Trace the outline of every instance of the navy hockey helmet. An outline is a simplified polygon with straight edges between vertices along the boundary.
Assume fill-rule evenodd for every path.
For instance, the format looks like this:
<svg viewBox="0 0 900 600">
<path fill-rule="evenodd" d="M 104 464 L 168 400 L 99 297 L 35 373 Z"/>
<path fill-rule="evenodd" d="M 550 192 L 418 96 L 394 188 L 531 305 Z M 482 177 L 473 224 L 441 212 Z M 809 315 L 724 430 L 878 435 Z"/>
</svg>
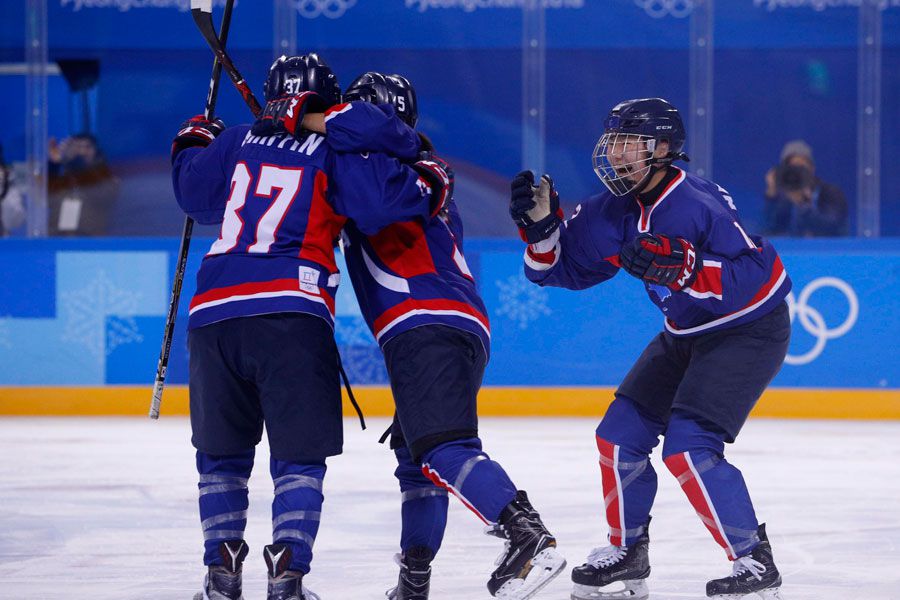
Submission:
<svg viewBox="0 0 900 600">
<path fill-rule="evenodd" d="M 623 196 L 636 190 L 640 190 L 655 172 L 677 160 L 690 160 L 682 151 L 686 136 L 684 125 L 677 109 L 666 100 L 659 98 L 625 100 L 612 109 L 604 122 L 604 133 L 596 145 L 593 155 L 594 170 L 606 187 L 616 196 Z M 653 156 L 660 142 L 668 142 L 668 150 L 664 157 Z"/>
<path fill-rule="evenodd" d="M 308 90 L 320 95 L 330 106 L 341 102 L 341 91 L 335 74 L 324 60 L 315 53 L 305 55 L 289 57 L 283 55 L 275 60 L 269 70 L 264 86 L 264 97 L 268 101 L 285 94 L 298 94 Z"/>
<path fill-rule="evenodd" d="M 354 101 L 358 100 L 378 104 L 389 104 L 393 106 L 399 118 L 411 127 L 415 128 L 418 118 L 416 91 L 406 77 L 397 74 L 387 75 L 376 72 L 367 72 L 355 79 L 346 90 L 344 94 L 345 101 Z"/>
</svg>

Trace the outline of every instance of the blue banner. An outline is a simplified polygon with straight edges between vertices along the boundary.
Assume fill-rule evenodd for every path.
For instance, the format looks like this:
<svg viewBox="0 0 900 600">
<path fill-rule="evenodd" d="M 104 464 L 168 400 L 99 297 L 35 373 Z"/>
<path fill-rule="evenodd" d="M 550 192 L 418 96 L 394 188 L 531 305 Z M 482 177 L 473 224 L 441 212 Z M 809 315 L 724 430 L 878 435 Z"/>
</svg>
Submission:
<svg viewBox="0 0 900 600">
<path fill-rule="evenodd" d="M 0 241 L 0 272 L 6 285 L 0 287 L 0 386 L 150 384 L 154 378 L 178 240 L 114 240 L 80 240 Z M 493 351 L 485 385 L 546 386 L 616 386 L 649 340 L 661 330 L 662 320 L 637 281 L 622 274 L 601 285 L 580 292 L 536 287 L 522 275 L 522 245 L 517 241 L 470 240 L 466 257 L 479 282 L 491 318 Z M 900 388 L 900 368 L 892 351 L 900 332 L 895 290 L 900 286 L 900 241 L 812 241 L 778 240 L 777 244 L 795 286 L 790 299 L 794 335 L 788 359 L 773 385 L 809 388 Z M 361 384 L 385 384 L 387 380 L 380 352 L 366 328 L 347 282 L 338 294 L 336 337 L 352 381 Z M 195 239 L 191 252 L 170 364 L 169 383 L 187 382 L 186 308 L 194 289 L 194 273 L 211 240 Z"/>
<path fill-rule="evenodd" d="M 295 0 L 300 46 L 316 48 L 508 48 L 521 46 L 522 0 Z M 50 48 L 109 49 L 180 49 L 203 47 L 188 15 L 190 0 L 48 0 Z M 551 48 L 685 48 L 688 43 L 690 17 L 695 9 L 693 0 L 543 0 L 547 16 L 547 42 Z M 764 48 L 781 47 L 855 47 L 858 42 L 857 15 L 861 0 L 731 0 L 715 3 L 715 42 L 718 47 Z M 237 2 L 230 44 L 233 48 L 255 49 L 272 48 L 273 2 Z M 0 48 L 22 47 L 24 40 L 24 0 L 6 0 L 0 32 Z M 884 16 L 884 44 L 900 44 L 900 0 L 880 0 Z"/>
</svg>

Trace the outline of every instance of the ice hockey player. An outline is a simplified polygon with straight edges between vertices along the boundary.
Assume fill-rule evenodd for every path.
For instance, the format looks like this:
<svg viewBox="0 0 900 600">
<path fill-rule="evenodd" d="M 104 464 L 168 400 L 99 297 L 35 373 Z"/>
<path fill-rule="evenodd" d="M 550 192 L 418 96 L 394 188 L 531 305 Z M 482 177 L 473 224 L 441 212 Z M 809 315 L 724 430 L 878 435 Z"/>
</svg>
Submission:
<svg viewBox="0 0 900 600">
<path fill-rule="evenodd" d="M 586 563 L 573 569 L 574 599 L 647 598 L 649 516 L 657 489 L 657 477 L 648 457 L 664 433 L 663 459 L 705 525 L 733 563 L 732 575 L 707 583 L 708 597 L 739 598 L 750 593 L 776 599 L 781 581 L 763 523 L 759 525 L 742 474 L 724 458 L 724 444 L 733 442 L 758 398 L 780 368 L 787 350 L 791 328 L 785 298 L 792 285 L 775 249 L 767 240 L 744 232 L 733 199 L 724 188 L 673 166 L 673 160 L 688 160 L 682 150 L 686 134 L 678 111 L 662 98 L 626 100 L 613 108 L 605 122 L 605 130 L 594 151 L 594 169 L 608 190 L 585 201 L 564 224 L 552 178 L 544 174 L 537 183 L 530 172 L 519 173 L 513 180 L 510 212 L 528 246 L 524 257 L 526 277 L 539 285 L 583 289 L 612 278 L 620 269 L 641 280 L 652 302 L 664 313 L 664 330 L 651 341 L 616 391 L 614 400 L 596 430 L 610 545 L 591 551 Z"/>
<path fill-rule="evenodd" d="M 302 586 L 303 575 L 309 572 L 321 512 L 326 458 L 342 451 L 342 422 L 337 350 L 333 335 L 334 297 L 339 281 L 333 245 L 348 218 L 371 235 L 390 222 L 427 217 L 436 209 L 431 203 L 444 195 L 433 183 L 423 181 L 415 169 L 383 154 L 340 154 L 332 151 L 319 135 L 294 130 L 307 109 L 323 110 L 340 102 L 341 90 L 331 69 L 315 54 L 277 59 L 268 72 L 264 88 L 267 105 L 256 123 L 225 129 L 223 123 L 196 117 L 183 124 L 172 145 L 173 179 L 177 200 L 185 212 L 202 224 L 221 224 L 220 234 L 203 261 L 197 276 L 197 291 L 189 308 L 190 413 L 199 479 L 199 503 L 208 572 L 196 600 L 241 600 L 242 564 L 248 550 L 243 538 L 248 508 L 248 481 L 264 423 L 271 450 L 273 544 L 265 547 L 264 556 L 269 571 L 268 600 L 314 600 L 318 597 Z M 440 172 L 440 166 L 429 165 L 429 172 Z"/>
<path fill-rule="evenodd" d="M 504 470 L 483 451 L 477 428 L 477 395 L 489 356 L 490 332 L 486 311 L 464 257 L 462 223 L 456 206 L 451 197 L 434 219 L 398 222 L 371 236 L 352 219 L 345 224 L 343 243 L 349 272 L 361 311 L 383 351 L 397 410 L 392 442 L 398 462 L 396 471 L 403 497 L 399 586 L 387 593 L 394 600 L 422 600 L 428 598 L 430 563 L 439 548 L 446 520 L 446 501 L 437 488 L 453 493 L 507 543 L 487 586 L 491 595 L 518 600 L 532 597 L 564 568 L 566 562 L 556 549 L 556 541 L 530 503 L 525 492 L 517 489 Z M 424 150 L 419 164 L 435 163 L 450 172 L 423 135 L 420 140 L 412 129 L 406 145 L 396 131 L 396 118 L 390 119 L 380 136 L 378 126 L 384 116 L 396 115 L 412 128 L 418 119 L 415 89 L 401 76 L 369 72 L 356 79 L 346 90 L 345 100 L 363 100 L 329 109 L 323 117 L 327 144 L 342 152 L 388 151 L 406 159 Z"/>
</svg>

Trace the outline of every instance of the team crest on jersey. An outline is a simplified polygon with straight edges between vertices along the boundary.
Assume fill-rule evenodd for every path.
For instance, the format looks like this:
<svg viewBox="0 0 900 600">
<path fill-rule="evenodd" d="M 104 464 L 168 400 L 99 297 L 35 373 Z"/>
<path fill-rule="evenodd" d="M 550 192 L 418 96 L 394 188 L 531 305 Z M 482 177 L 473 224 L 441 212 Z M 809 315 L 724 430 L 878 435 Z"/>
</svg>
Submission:
<svg viewBox="0 0 900 600">
<path fill-rule="evenodd" d="M 655 284 L 648 284 L 648 289 L 657 295 L 660 302 L 664 302 L 672 295 L 672 291 L 668 287 Z"/>
</svg>

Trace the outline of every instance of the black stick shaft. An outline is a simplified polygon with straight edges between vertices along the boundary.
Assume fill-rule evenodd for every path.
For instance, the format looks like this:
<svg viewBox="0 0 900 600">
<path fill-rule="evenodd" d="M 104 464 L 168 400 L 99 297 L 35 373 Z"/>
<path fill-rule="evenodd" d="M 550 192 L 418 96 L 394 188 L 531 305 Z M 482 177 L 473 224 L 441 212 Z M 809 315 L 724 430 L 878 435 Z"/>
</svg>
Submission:
<svg viewBox="0 0 900 600">
<path fill-rule="evenodd" d="M 160 411 L 162 397 L 170 354 L 181 291 L 186 268 L 194 220 L 186 216 L 183 229 L 176 268 L 173 278 L 172 291 L 166 321 L 149 414 L 151 419 L 158 419 Z M 212 73 L 204 113 L 207 119 L 214 117 L 222 65 L 217 55 L 213 63 Z M 231 19 L 234 0 L 228 0 L 225 7 L 220 28 L 220 35 L 217 40 L 223 49 L 226 43 Z"/>
</svg>

